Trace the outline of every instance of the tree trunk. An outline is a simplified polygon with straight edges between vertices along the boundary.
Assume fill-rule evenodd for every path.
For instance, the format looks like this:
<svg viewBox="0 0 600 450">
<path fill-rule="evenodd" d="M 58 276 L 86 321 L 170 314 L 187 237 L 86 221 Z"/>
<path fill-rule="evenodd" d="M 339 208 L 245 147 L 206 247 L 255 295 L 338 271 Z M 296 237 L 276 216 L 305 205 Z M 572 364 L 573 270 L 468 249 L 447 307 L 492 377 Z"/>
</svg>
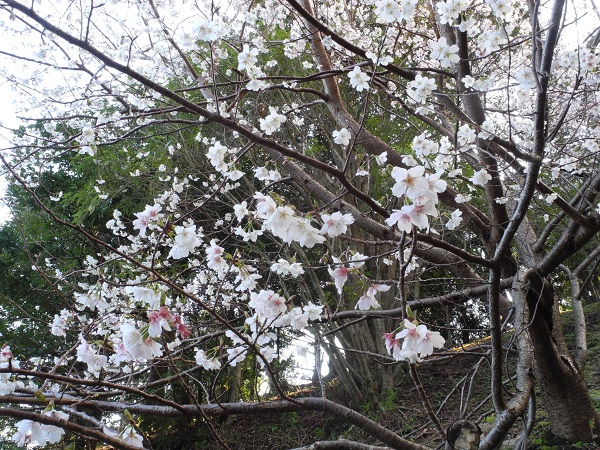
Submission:
<svg viewBox="0 0 600 450">
<path fill-rule="evenodd" d="M 564 353 L 564 339 L 560 325 L 553 317 L 557 309 L 554 305 L 554 292 L 549 282 L 542 279 L 530 271 L 520 284 L 520 289 L 527 295 L 514 295 L 515 307 L 524 309 L 529 308 L 531 319 L 524 329 L 516 331 L 525 333 L 531 341 L 534 355 L 534 373 L 540 389 L 542 402 L 548 414 L 553 434 L 570 441 L 592 441 L 594 428 L 600 426 L 600 421 L 591 401 L 587 387 L 582 376 L 568 354 Z"/>
</svg>

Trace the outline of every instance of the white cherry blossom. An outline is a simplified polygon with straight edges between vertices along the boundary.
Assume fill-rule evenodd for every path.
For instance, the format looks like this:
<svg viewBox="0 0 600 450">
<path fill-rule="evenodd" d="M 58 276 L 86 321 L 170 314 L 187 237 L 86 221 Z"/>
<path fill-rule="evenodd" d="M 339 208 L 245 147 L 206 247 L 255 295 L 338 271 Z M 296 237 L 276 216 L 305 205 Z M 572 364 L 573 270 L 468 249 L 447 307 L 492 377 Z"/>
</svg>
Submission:
<svg viewBox="0 0 600 450">
<path fill-rule="evenodd" d="M 334 130 L 332 134 L 333 134 L 334 142 L 341 145 L 345 146 L 349 145 L 352 136 L 350 132 L 347 128 L 343 128 L 339 130 Z"/>
<path fill-rule="evenodd" d="M 341 234 L 347 233 L 348 225 L 354 224 L 354 217 L 350 214 L 343 214 L 340 212 L 335 212 L 332 214 L 321 214 L 321 219 L 323 222 L 323 226 L 319 232 L 320 233 L 329 237 L 333 238 Z"/>
<path fill-rule="evenodd" d="M 259 49 L 255 48 L 250 49 L 249 44 L 243 44 L 243 50 L 238 55 L 238 70 L 242 71 L 247 69 L 256 65 L 258 59 Z"/>
<path fill-rule="evenodd" d="M 458 45 L 448 45 L 445 37 L 441 37 L 436 41 L 431 41 L 429 44 L 430 50 L 431 48 L 430 58 L 439 61 L 442 67 L 449 67 L 454 64 L 456 64 L 460 61 L 460 57 L 458 55 Z"/>
<path fill-rule="evenodd" d="M 481 169 L 475 173 L 469 180 L 475 185 L 483 186 L 489 181 L 493 178 L 492 177 L 485 169 Z"/>
<path fill-rule="evenodd" d="M 446 228 L 449 230 L 453 230 L 457 228 L 463 220 L 461 216 L 462 216 L 462 211 L 458 210 L 453 211 L 451 215 L 451 217 L 446 224 Z"/>
<path fill-rule="evenodd" d="M 353 70 L 349 72 L 348 77 L 349 77 L 351 86 L 359 92 L 369 89 L 369 77 L 367 73 L 362 72 L 359 66 L 355 66 Z"/>
<path fill-rule="evenodd" d="M 418 103 L 424 104 L 429 96 L 435 91 L 437 87 L 434 79 L 426 77 L 424 77 L 418 72 L 414 80 L 409 82 L 408 87 L 407 93 L 412 99 Z"/>
<path fill-rule="evenodd" d="M 287 119 L 285 115 L 278 113 L 276 108 L 270 107 L 270 114 L 265 117 L 260 119 L 260 127 L 267 135 L 271 135 L 278 130 Z"/>
</svg>

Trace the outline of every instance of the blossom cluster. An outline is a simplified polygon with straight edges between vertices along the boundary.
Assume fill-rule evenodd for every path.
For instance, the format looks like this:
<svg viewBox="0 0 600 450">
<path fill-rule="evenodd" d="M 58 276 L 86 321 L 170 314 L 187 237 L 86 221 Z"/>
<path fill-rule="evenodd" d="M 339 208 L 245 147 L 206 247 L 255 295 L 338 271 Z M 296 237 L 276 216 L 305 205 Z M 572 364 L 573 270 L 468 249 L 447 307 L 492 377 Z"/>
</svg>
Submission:
<svg viewBox="0 0 600 450">
<path fill-rule="evenodd" d="M 350 81 L 351 86 L 359 92 L 369 89 L 369 78 L 368 74 L 362 71 L 359 66 L 355 66 L 353 70 L 349 72 L 348 76 Z"/>
<path fill-rule="evenodd" d="M 346 232 L 348 228 L 354 221 L 353 215 L 336 212 L 331 214 L 323 213 L 319 216 L 323 224 L 320 230 L 313 226 L 309 217 L 300 217 L 292 207 L 285 205 L 278 205 L 271 196 L 258 192 L 254 196 L 256 203 L 254 211 L 247 210 L 247 203 L 235 205 L 236 216 L 240 222 L 246 216 L 260 220 L 262 224 L 260 235 L 266 230 L 286 243 L 296 242 L 305 247 L 310 248 L 325 241 L 325 236 L 333 238 Z M 252 236 L 245 236 L 246 233 L 242 228 L 237 228 L 236 233 L 244 236 L 246 240 L 255 240 L 256 234 Z"/>
<path fill-rule="evenodd" d="M 356 309 L 363 310 L 375 309 L 380 307 L 380 305 L 376 298 L 376 294 L 380 292 L 386 292 L 390 290 L 390 286 L 385 284 L 371 284 L 367 290 L 365 294 L 360 297 L 356 305 Z"/>
<path fill-rule="evenodd" d="M 396 2 L 395 0 L 377 0 L 375 3 L 375 13 L 382 22 L 389 23 L 396 21 L 400 22 L 403 21 L 408 21 L 412 19 L 414 15 L 417 2 L 416 0 L 404 0 L 400 2 Z"/>
<path fill-rule="evenodd" d="M 65 433 L 63 429 L 52 425 L 48 425 L 27 419 L 16 423 L 17 432 L 11 437 L 18 447 L 41 446 L 58 443 L 62 438 Z M 55 410 L 52 408 L 43 412 L 42 415 L 64 420 L 69 420 L 69 415 L 61 411 Z"/>
<path fill-rule="evenodd" d="M 456 64 L 460 61 L 460 57 L 458 55 L 458 46 L 454 44 L 450 45 L 447 43 L 447 39 L 445 37 L 441 37 L 436 41 L 432 41 L 429 45 L 431 50 L 430 57 L 431 59 L 439 61 L 441 66 L 445 68 Z"/>
<path fill-rule="evenodd" d="M 436 87 L 435 80 L 427 77 L 423 77 L 421 74 L 417 74 L 414 80 L 410 81 L 408 86 L 407 93 L 415 102 L 420 103 L 425 103 L 426 99 L 430 95 L 435 91 Z"/>
<path fill-rule="evenodd" d="M 409 233 L 412 231 L 412 227 L 415 226 L 421 230 L 429 228 L 429 216 L 434 216 L 438 214 L 436 206 L 438 202 L 438 193 L 445 192 L 447 185 L 446 181 L 440 179 L 441 173 L 431 174 L 425 174 L 425 166 L 416 166 L 408 169 L 397 167 L 393 168 L 391 174 L 395 181 L 395 183 L 392 188 L 392 194 L 398 197 L 403 197 L 412 202 L 404 205 L 400 210 L 394 210 L 386 222 L 390 226 L 397 225 L 400 230 Z"/>
<path fill-rule="evenodd" d="M 434 349 L 443 347 L 445 340 L 439 333 L 428 329 L 425 324 L 417 324 L 409 319 L 404 319 L 403 328 L 389 333 L 385 333 L 383 336 L 387 352 L 397 361 L 408 361 L 412 363 L 418 362 L 423 358 L 432 354 Z"/>
</svg>

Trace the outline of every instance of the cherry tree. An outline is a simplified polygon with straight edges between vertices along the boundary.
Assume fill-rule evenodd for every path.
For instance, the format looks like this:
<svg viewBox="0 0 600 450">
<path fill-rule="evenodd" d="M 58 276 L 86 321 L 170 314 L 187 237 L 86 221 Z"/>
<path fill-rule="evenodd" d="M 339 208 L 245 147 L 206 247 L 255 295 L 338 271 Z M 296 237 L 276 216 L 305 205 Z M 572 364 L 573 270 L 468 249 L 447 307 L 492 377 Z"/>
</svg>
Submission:
<svg viewBox="0 0 600 450">
<path fill-rule="evenodd" d="M 0 155 L 7 172 L 53 222 L 88 240 L 92 250 L 76 269 L 65 270 L 50 258 L 35 267 L 62 296 L 64 305 L 48 321 L 48 331 L 66 342 L 57 355 L 21 355 L 14 343 L 5 342 L 0 360 L 1 414 L 18 420 L 13 440 L 20 445 L 58 443 L 65 431 L 125 449 L 146 447 L 150 441 L 138 424 L 138 416 L 195 417 L 204 420 L 218 442 L 228 448 L 212 422 L 214 415 L 316 410 L 336 416 L 392 448 L 424 449 L 347 406 L 328 400 L 320 359 L 325 351 L 334 375 L 356 397 L 392 390 L 406 368 L 420 395 L 414 402 L 426 410 L 442 442 L 449 438 L 418 377 L 461 324 L 450 312 L 470 309 L 491 341 L 489 353 L 494 425 L 483 437 L 479 448 L 496 449 L 521 418 L 523 443 L 535 418 L 536 386 L 555 434 L 570 441 L 591 440 L 600 422 L 582 376 L 587 356 L 583 304 L 596 270 L 600 226 L 597 87 L 599 80 L 595 37 L 587 39 L 578 14 L 583 3 L 496 0 L 427 2 L 383 0 L 359 2 L 292 0 L 223 3 L 166 1 L 24 3 L 1 0 L 2 26 L 12 45 L 4 51 L 4 74 L 22 100 L 24 123 Z M 316 352 L 315 376 L 321 397 L 292 398 L 277 368 L 283 363 L 279 340 L 285 335 L 310 341 Z M 96 175 L 84 200 L 110 214 L 103 230 L 86 225 L 86 213 L 74 216 L 64 206 L 82 200 L 49 190 L 42 175 L 62 170 L 76 175 L 83 165 Z M 242 365 L 250 363 L 268 379 L 277 400 L 240 402 L 240 391 L 226 398 L 213 387 L 227 373 L 243 384 Z M 559 312 L 560 305 L 572 307 L 576 321 L 574 343 L 565 340 Z M 519 355 L 513 368 L 507 361 L 506 344 Z M 339 442 L 320 442 L 321 448 L 338 448 Z"/>
</svg>

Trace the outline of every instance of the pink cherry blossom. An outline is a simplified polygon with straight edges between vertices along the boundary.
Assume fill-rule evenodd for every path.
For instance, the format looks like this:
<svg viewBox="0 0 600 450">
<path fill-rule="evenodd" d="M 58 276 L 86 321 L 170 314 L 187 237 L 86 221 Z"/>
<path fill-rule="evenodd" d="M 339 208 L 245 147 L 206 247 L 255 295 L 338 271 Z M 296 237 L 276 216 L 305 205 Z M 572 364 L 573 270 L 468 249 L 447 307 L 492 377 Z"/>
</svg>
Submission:
<svg viewBox="0 0 600 450">
<path fill-rule="evenodd" d="M 218 245 L 216 239 L 210 240 L 210 246 L 205 251 L 207 255 L 206 258 L 208 267 L 218 272 L 225 271 L 228 265 L 226 260 L 224 257 L 224 248 Z"/>
<path fill-rule="evenodd" d="M 405 205 L 399 210 L 393 210 L 392 214 L 385 221 L 389 226 L 398 225 L 399 230 L 407 233 L 411 233 L 413 224 L 413 220 L 411 214 L 413 209 L 412 205 Z"/>
<path fill-rule="evenodd" d="M 422 358 L 432 354 L 434 348 L 439 348 L 443 347 L 445 340 L 439 333 L 428 330 L 424 324 L 417 325 L 408 319 L 404 319 L 402 330 L 398 332 L 384 333 L 383 337 L 387 351 L 391 354 L 393 358 L 399 361 L 405 360 L 414 363 L 419 362 Z"/>
<path fill-rule="evenodd" d="M 414 349 L 426 331 L 426 325 L 416 325 L 412 322 L 407 319 L 404 319 L 404 329 L 399 332 L 396 336 L 403 339 L 403 349 L 410 348 Z"/>
<path fill-rule="evenodd" d="M 191 335 L 191 331 L 189 327 L 184 323 L 182 319 L 179 315 L 175 315 L 174 321 L 173 323 L 175 327 L 177 332 L 181 339 L 186 339 L 190 337 Z"/>
<path fill-rule="evenodd" d="M 160 310 L 148 313 L 148 316 L 150 324 L 148 329 L 148 333 L 150 337 L 159 337 L 161 334 L 163 329 L 166 331 L 171 331 L 170 324 L 175 321 L 175 316 L 165 307 L 161 307 Z"/>
<path fill-rule="evenodd" d="M 334 269 L 328 268 L 329 273 L 334 280 L 335 285 L 339 294 L 342 295 L 343 287 L 347 280 L 349 272 L 349 267 L 341 266 Z"/>
<path fill-rule="evenodd" d="M 10 360 L 8 359 L 12 359 L 13 355 L 11 350 L 9 346 L 5 344 L 3 344 L 0 353 L 0 361 L 4 362 Z"/>
<path fill-rule="evenodd" d="M 418 351 L 421 357 L 425 357 L 432 354 L 434 348 L 442 348 L 446 340 L 437 332 L 426 330 L 420 337 L 417 343 L 416 351 Z"/>
<path fill-rule="evenodd" d="M 395 331 L 390 333 L 384 333 L 383 337 L 386 349 L 391 356 L 396 360 L 400 360 L 399 356 L 402 349 L 401 340 L 397 338 Z"/>
</svg>

